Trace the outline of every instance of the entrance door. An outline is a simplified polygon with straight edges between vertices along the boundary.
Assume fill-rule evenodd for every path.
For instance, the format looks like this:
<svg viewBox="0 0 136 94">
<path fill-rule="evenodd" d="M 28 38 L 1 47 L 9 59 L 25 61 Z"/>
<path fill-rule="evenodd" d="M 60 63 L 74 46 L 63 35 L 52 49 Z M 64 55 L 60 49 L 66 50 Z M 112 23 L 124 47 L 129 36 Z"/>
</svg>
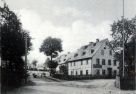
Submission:
<svg viewBox="0 0 136 94">
<path fill-rule="evenodd" d="M 107 68 L 108 72 L 108 77 L 111 78 L 112 76 L 112 68 Z"/>
</svg>

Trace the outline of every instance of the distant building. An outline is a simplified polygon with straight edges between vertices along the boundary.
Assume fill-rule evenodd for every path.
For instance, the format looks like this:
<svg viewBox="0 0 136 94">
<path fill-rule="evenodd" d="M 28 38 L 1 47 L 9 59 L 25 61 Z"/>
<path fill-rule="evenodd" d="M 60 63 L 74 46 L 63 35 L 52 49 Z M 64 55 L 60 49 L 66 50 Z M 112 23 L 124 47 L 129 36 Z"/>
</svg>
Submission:
<svg viewBox="0 0 136 94">
<path fill-rule="evenodd" d="M 73 54 L 69 55 L 68 60 L 64 57 L 59 59 L 61 61 L 65 63 L 61 63 L 61 64 L 65 64 L 67 65 L 68 69 L 68 75 L 74 75 L 74 76 L 78 75 L 82 76 L 91 75 L 95 75 L 100 76 L 98 75 L 104 76 L 108 76 L 110 77 L 115 76 L 117 75 L 119 71 L 118 66 L 119 68 L 119 62 L 117 62 L 114 58 L 114 52 L 109 48 L 107 44 L 109 43 L 108 39 L 106 39 L 99 41 L 99 39 L 97 39 L 95 43 L 93 42 L 91 42 L 87 45 L 83 46 L 79 49 Z M 67 62 L 66 64 L 65 59 L 67 60 Z"/>
<path fill-rule="evenodd" d="M 60 66 L 64 65 L 68 67 L 68 61 L 70 58 L 71 56 L 72 58 L 72 53 L 68 52 L 67 54 L 64 54 L 58 57 L 56 60 L 58 63 L 57 69 L 56 67 L 58 73 L 61 73 L 59 69 Z"/>
</svg>

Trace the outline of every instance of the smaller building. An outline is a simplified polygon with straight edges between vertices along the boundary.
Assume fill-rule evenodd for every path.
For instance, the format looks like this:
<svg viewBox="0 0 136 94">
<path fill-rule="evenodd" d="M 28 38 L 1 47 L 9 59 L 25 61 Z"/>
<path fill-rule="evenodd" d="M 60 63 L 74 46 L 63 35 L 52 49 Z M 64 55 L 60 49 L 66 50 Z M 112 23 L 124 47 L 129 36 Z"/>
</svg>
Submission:
<svg viewBox="0 0 136 94">
<path fill-rule="evenodd" d="M 59 73 L 61 73 L 60 68 L 60 66 L 64 66 L 63 65 L 67 67 L 68 69 L 68 60 L 72 57 L 72 53 L 68 52 L 69 53 L 61 55 L 57 58 L 56 59 L 57 63 L 58 61 L 58 67 L 57 65 L 56 71 Z"/>
</svg>

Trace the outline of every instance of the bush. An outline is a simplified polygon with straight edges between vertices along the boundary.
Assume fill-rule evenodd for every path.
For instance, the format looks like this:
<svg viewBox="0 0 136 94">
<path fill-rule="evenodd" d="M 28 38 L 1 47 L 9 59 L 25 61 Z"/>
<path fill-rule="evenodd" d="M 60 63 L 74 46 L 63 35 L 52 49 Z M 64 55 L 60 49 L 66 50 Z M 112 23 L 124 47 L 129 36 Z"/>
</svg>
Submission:
<svg viewBox="0 0 136 94">
<path fill-rule="evenodd" d="M 54 74 L 53 77 L 56 78 L 66 80 L 83 80 L 96 79 L 109 79 L 108 76 L 104 76 L 100 75 L 99 76 L 95 75 L 91 76 L 93 75 L 86 75 L 80 76 L 82 75 L 75 75 L 77 76 L 73 75 L 69 75 L 59 74 Z"/>
</svg>

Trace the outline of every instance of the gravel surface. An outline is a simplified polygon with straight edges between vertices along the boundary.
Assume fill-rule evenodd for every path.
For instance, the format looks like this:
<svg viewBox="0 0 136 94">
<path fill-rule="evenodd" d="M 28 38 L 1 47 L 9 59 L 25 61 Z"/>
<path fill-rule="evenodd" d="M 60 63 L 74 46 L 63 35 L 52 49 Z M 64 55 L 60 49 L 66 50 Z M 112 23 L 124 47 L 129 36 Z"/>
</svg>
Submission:
<svg viewBox="0 0 136 94">
<path fill-rule="evenodd" d="M 4 93 L 7 94 L 136 94 L 136 91 L 123 91 L 119 89 L 114 87 L 114 84 L 115 80 L 100 79 L 98 80 L 89 80 L 73 81 L 68 81 L 56 82 L 49 79 L 32 79 L 32 81 L 36 84 L 33 86 L 25 86 L 21 88 L 14 90 L 10 92 Z"/>
</svg>

